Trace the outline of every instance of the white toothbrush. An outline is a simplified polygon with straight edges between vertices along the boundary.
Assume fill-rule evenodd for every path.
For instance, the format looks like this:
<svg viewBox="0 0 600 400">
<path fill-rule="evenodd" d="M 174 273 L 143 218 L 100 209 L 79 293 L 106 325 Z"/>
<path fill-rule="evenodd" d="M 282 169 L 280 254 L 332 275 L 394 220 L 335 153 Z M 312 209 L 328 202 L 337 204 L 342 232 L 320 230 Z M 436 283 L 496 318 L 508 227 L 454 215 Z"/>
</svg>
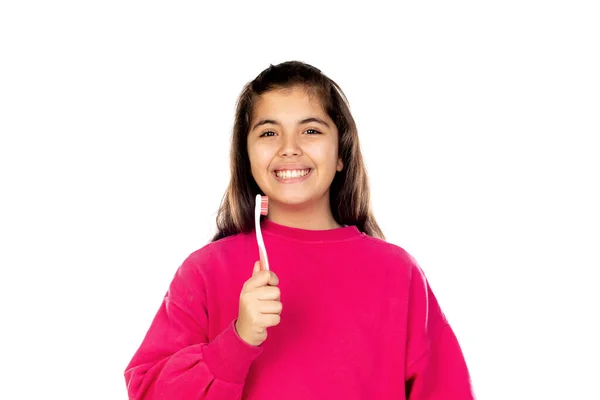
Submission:
<svg viewBox="0 0 600 400">
<path fill-rule="evenodd" d="M 261 264 L 266 270 L 270 270 L 265 246 L 262 235 L 260 224 L 260 219 L 261 215 L 267 215 L 268 209 L 268 197 L 259 194 L 256 196 L 255 213 L 255 226 L 256 236 L 259 248 L 259 253 Z"/>
</svg>

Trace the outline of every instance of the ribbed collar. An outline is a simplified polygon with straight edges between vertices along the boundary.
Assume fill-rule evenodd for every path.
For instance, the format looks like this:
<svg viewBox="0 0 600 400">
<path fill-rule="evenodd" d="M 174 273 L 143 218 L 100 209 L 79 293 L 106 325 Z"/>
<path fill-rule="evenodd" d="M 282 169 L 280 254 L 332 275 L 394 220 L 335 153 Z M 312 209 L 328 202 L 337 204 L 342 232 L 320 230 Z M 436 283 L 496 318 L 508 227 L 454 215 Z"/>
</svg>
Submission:
<svg viewBox="0 0 600 400">
<path fill-rule="evenodd" d="M 341 241 L 361 237 L 362 234 L 356 226 L 347 226 L 326 230 L 312 230 L 289 227 L 287 226 L 278 224 L 266 218 L 265 217 L 261 223 L 261 228 L 263 233 L 271 234 L 306 242 L 328 242 Z"/>
</svg>

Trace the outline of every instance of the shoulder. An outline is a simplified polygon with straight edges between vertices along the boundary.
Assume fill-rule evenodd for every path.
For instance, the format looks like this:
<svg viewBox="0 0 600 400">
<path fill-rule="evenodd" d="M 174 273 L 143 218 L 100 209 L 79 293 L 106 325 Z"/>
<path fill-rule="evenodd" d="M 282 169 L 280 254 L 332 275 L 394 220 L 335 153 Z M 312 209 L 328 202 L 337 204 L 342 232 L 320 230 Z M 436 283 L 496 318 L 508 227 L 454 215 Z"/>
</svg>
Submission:
<svg viewBox="0 0 600 400">
<path fill-rule="evenodd" d="M 415 258 L 404 248 L 400 246 L 375 237 L 364 235 L 364 240 L 363 245 L 366 251 L 368 251 L 370 256 L 387 263 L 391 263 L 393 265 L 400 265 L 404 268 L 411 270 L 415 268 L 419 269 L 419 266 Z"/>
<path fill-rule="evenodd" d="M 224 266 L 231 265 L 251 248 L 251 240 L 252 236 L 249 234 L 241 233 L 208 243 L 187 255 L 177 270 L 175 278 L 187 280 L 197 280 L 212 274 L 222 272 Z"/>
<path fill-rule="evenodd" d="M 170 294 L 176 296 L 190 298 L 194 297 L 193 293 L 197 293 L 201 289 L 215 280 L 226 275 L 231 266 L 236 264 L 237 259 L 240 255 L 245 253 L 244 249 L 250 245 L 249 235 L 241 233 L 234 235 L 212 242 L 210 242 L 188 254 L 183 260 L 177 269 L 170 285 Z"/>
<path fill-rule="evenodd" d="M 195 261 L 200 261 L 208 259 L 220 254 L 229 252 L 248 241 L 249 234 L 240 233 L 238 234 L 232 235 L 206 244 L 190 253 L 186 260 Z"/>
<path fill-rule="evenodd" d="M 208 243 L 189 254 L 183 264 L 192 264 L 200 266 L 207 264 L 242 253 L 249 247 L 252 245 L 252 239 L 255 237 L 249 233 L 238 233 L 213 242 Z"/>
</svg>

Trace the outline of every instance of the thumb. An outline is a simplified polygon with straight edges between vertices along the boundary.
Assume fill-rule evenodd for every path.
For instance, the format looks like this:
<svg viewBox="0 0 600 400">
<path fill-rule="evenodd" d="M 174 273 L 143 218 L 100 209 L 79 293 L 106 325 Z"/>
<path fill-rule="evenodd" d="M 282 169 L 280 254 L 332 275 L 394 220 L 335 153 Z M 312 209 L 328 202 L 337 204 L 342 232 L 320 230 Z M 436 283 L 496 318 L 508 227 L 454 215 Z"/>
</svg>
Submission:
<svg viewBox="0 0 600 400">
<path fill-rule="evenodd" d="M 255 276 L 261 269 L 260 265 L 260 261 L 256 261 L 254 264 L 252 276 Z"/>
</svg>

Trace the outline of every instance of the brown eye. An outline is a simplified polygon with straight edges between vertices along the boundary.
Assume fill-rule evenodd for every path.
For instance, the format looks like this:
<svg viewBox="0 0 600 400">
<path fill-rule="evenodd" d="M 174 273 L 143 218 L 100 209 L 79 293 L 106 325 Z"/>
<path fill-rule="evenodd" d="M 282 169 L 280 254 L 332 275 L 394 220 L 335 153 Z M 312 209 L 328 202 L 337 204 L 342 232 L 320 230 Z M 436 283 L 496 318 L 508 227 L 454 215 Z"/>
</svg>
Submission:
<svg viewBox="0 0 600 400">
<path fill-rule="evenodd" d="M 272 131 L 267 131 L 260 135 L 260 137 L 269 137 L 274 135 L 276 134 Z"/>
<path fill-rule="evenodd" d="M 313 129 L 308 129 L 306 132 L 310 135 L 321 134 L 321 132 L 317 130 Z M 311 132 L 312 132 L 314 133 L 309 133 Z"/>
</svg>

